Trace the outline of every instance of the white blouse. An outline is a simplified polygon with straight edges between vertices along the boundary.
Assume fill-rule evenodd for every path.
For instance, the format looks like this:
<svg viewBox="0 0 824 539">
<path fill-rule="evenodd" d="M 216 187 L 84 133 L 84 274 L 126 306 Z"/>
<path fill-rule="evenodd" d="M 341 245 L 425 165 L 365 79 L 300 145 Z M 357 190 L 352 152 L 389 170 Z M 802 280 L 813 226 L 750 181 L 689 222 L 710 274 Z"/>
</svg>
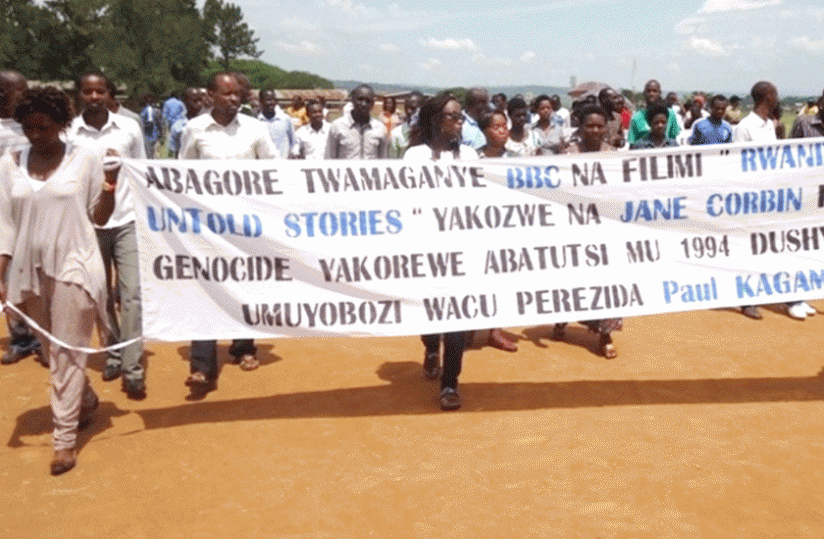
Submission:
<svg viewBox="0 0 824 539">
<path fill-rule="evenodd" d="M 30 145 L 19 153 L 19 165 L 15 162 L 13 153 L 0 158 L 0 254 L 11 255 L 11 261 L 7 270 L 8 302 L 19 305 L 27 296 L 41 295 L 37 269 L 54 280 L 77 284 L 87 291 L 97 304 L 101 319 L 105 321 L 105 274 L 92 217 L 99 198 L 104 177 L 101 158 L 91 149 L 68 143 L 63 159 L 51 176 L 36 189 L 27 170 Z"/>
</svg>

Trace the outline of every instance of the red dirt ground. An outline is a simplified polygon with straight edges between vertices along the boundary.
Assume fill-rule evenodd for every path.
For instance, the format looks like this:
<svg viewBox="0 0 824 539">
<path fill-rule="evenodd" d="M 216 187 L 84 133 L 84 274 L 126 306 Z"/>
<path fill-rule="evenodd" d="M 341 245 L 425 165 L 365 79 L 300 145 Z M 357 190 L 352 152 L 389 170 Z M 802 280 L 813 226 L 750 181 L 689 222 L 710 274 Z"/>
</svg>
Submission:
<svg viewBox="0 0 824 539">
<path fill-rule="evenodd" d="M 460 386 L 465 405 L 457 412 L 441 413 L 436 404 L 437 383 L 425 381 L 421 372 L 422 346 L 416 337 L 360 339 L 299 339 L 259 342 L 262 367 L 251 373 L 226 364 L 217 390 L 199 401 L 187 401 L 188 344 L 148 344 L 148 399 L 128 401 L 117 382 L 102 383 L 100 357 L 91 360 L 89 374 L 102 402 L 92 426 L 82 434 L 77 468 L 60 477 L 48 475 L 51 450 L 47 371 L 30 358 L 0 369 L 0 390 L 4 396 L 0 430 L 7 441 L 0 450 L 0 530 L 5 537 L 206 538 L 248 537 L 335 538 L 377 537 L 560 538 L 819 538 L 824 536 L 824 463 L 822 314 L 802 322 L 791 320 L 778 306 L 757 323 L 730 309 L 628 319 L 616 342 L 620 357 L 610 361 L 594 354 L 597 339 L 576 324 L 569 327 L 567 343 L 550 341 L 551 327 L 513 328 L 521 350 L 514 354 L 487 348 L 467 352 Z"/>
</svg>

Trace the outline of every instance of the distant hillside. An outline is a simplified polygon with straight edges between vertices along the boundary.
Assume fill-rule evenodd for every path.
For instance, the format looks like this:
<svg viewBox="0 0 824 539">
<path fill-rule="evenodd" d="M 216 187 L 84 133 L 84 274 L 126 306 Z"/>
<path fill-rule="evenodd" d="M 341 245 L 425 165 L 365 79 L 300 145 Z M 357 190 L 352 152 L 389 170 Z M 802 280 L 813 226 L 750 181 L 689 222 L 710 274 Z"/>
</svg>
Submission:
<svg viewBox="0 0 824 539">
<path fill-rule="evenodd" d="M 535 97 L 541 94 L 546 94 L 550 95 L 557 94 L 564 99 L 569 88 L 563 87 L 554 87 L 533 85 L 531 86 L 512 86 L 506 87 L 490 86 L 486 87 L 490 95 L 503 92 L 508 98 L 518 94 Z M 391 93 L 413 90 L 418 90 L 429 95 L 434 95 L 441 91 L 451 87 L 435 87 L 395 84 L 388 84 L 367 82 L 378 94 Z M 349 90 L 364 82 L 363 81 L 345 80 L 333 80 L 334 87 Z"/>
<path fill-rule="evenodd" d="M 239 59 L 231 61 L 230 65 L 232 70 L 243 72 L 250 80 L 254 88 L 291 89 L 330 89 L 334 87 L 332 81 L 310 73 L 298 71 L 288 72 L 282 69 L 259 60 L 244 60 Z M 202 77 L 205 82 L 213 73 L 223 70 L 217 62 L 213 62 L 202 72 Z"/>
</svg>

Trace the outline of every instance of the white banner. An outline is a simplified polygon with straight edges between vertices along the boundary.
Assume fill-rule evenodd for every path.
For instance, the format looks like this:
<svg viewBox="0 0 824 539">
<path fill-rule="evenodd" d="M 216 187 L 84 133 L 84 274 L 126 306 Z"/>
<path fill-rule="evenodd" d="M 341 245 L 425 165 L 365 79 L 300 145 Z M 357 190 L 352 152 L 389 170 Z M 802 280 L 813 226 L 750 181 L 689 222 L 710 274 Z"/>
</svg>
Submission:
<svg viewBox="0 0 824 539">
<path fill-rule="evenodd" d="M 149 339 L 170 340 L 356 335 L 404 335 L 549 323 L 812 299 L 824 296 L 824 139 L 805 139 L 765 146 L 740 144 L 525 159 L 449 163 L 390 161 L 124 161 L 123 180 L 134 183 L 142 285 L 144 335 Z"/>
</svg>

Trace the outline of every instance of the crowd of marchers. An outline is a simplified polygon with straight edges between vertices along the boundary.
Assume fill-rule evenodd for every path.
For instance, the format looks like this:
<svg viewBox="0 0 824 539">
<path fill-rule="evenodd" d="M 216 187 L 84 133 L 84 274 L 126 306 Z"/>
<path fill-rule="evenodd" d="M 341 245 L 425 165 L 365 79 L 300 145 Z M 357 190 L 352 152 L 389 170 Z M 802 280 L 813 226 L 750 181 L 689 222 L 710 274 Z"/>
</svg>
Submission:
<svg viewBox="0 0 824 539">
<path fill-rule="evenodd" d="M 62 474 L 75 466 L 77 431 L 92 422 L 99 401 L 86 373 L 88 354 L 80 349 L 89 345 L 94 329 L 108 349 L 102 380 L 121 379 L 123 391 L 132 399 L 146 398 L 140 285 L 133 196 L 127 181 L 119 181 L 121 158 L 142 159 L 168 155 L 179 159 L 396 159 L 430 161 L 523 158 L 564 153 L 609 152 L 681 146 L 824 136 L 824 97 L 807 105 L 787 134 L 780 119 L 778 91 L 772 83 L 760 80 L 751 87 L 753 109 L 745 114 L 737 97 L 697 95 L 682 105 L 676 93 L 663 94 L 659 81 L 647 81 L 638 110 L 609 86 L 578 97 L 567 111 L 557 95 L 522 96 L 490 95 L 484 88 L 471 88 L 462 100 L 447 91 L 431 97 L 416 91 L 403 95 L 401 113 L 395 97 L 385 97 L 379 104 L 370 85 L 356 86 L 341 109 L 330 111 L 324 100 L 297 97 L 282 109 L 273 89 L 254 90 L 242 72 L 214 73 L 205 88 L 188 88 L 158 104 L 150 93 L 142 96 L 138 113 L 123 107 L 116 98 L 116 85 L 102 72 L 84 72 L 75 80 L 75 96 L 51 87 L 31 87 L 18 72 L 4 71 L 0 73 L 0 255 L 0 299 L 22 312 L 52 337 L 34 330 L 7 308 L 10 342 L 1 363 L 10 365 L 32 354 L 50 369 L 54 453 L 50 467 L 52 475 Z M 463 331 L 421 336 L 424 345 L 423 376 L 441 382 L 437 400 L 444 411 L 461 407 L 458 383 L 464 351 L 474 332 Z M 217 388 L 219 366 L 215 340 L 191 342 L 189 375 L 185 382 L 196 399 Z M 618 356 L 612 335 L 624 326 L 621 317 L 583 322 L 596 335 L 600 352 L 608 359 Z M 254 340 L 235 339 L 229 348 L 230 362 L 250 372 L 259 366 Z M 514 353 L 518 346 L 498 327 L 484 332 L 490 345 Z M 817 312 L 804 301 L 787 304 L 787 314 L 800 321 Z M 758 305 L 746 305 L 741 312 L 754 319 L 762 319 Z M 563 340 L 566 324 L 555 324 L 553 338 Z"/>
</svg>

